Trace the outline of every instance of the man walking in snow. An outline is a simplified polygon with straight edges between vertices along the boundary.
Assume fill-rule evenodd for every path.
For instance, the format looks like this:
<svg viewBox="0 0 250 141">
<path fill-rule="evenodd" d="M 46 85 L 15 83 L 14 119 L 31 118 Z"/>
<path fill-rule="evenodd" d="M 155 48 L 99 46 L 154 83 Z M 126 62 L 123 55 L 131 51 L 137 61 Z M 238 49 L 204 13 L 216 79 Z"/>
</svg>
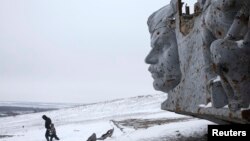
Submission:
<svg viewBox="0 0 250 141">
<path fill-rule="evenodd" d="M 59 139 L 56 134 L 55 129 L 50 118 L 45 115 L 42 116 L 42 117 L 45 121 L 45 125 L 46 131 L 45 136 L 47 141 L 53 141 L 52 140 L 54 136 L 55 138 L 55 139 L 59 140 Z M 49 139 L 49 137 L 51 137 L 50 140 Z"/>
</svg>

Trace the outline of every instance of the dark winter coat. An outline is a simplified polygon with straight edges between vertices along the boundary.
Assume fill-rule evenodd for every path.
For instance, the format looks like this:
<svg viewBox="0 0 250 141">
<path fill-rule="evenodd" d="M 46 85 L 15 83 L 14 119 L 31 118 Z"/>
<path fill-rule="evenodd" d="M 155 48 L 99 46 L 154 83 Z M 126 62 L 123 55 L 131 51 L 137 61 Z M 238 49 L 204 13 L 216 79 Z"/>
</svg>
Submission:
<svg viewBox="0 0 250 141">
<path fill-rule="evenodd" d="M 43 118 L 45 121 L 45 127 L 46 129 L 50 129 L 51 127 L 52 122 L 50 118 L 46 116 L 43 116 Z"/>
</svg>

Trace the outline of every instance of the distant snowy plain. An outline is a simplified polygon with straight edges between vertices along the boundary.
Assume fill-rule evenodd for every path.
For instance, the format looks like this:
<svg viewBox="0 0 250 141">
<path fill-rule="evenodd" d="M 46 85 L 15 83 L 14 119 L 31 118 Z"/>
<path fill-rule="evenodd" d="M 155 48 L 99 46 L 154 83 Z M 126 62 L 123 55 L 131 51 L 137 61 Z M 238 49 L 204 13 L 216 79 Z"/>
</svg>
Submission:
<svg viewBox="0 0 250 141">
<path fill-rule="evenodd" d="M 44 120 L 41 118 L 44 114 L 51 118 L 56 128 L 59 137 L 61 141 L 86 141 L 91 134 L 95 132 L 98 138 L 108 130 L 114 128 L 113 136 L 104 140 L 107 141 L 176 141 L 182 138 L 191 137 L 204 136 L 207 132 L 207 125 L 215 123 L 209 121 L 186 116 L 181 115 L 171 112 L 160 110 L 160 104 L 167 98 L 167 94 L 158 94 L 156 95 L 149 95 L 103 102 L 92 104 L 81 105 L 70 108 L 68 107 L 57 110 L 38 113 L 27 114 L 9 117 L 0 118 L 0 141 L 46 141 L 45 136 Z"/>
</svg>

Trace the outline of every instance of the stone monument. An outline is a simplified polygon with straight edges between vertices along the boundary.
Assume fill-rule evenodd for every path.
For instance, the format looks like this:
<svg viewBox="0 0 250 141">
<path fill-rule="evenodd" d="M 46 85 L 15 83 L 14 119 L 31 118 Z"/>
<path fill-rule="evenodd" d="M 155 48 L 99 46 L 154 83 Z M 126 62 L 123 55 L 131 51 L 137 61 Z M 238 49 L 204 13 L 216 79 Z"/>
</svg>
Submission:
<svg viewBox="0 0 250 141">
<path fill-rule="evenodd" d="M 150 65 L 149 70 L 152 74 L 154 81 L 154 89 L 168 93 L 168 99 L 162 105 L 162 109 L 172 111 L 183 114 L 195 116 L 222 123 L 228 122 L 237 123 L 250 123 L 250 42 L 250 20 L 249 16 L 250 6 L 250 0 L 198 0 L 194 7 L 194 13 L 190 15 L 189 7 L 186 5 L 186 12 L 181 11 L 184 4 L 181 0 L 171 0 L 170 4 L 153 13 L 148 20 L 149 31 L 151 35 L 151 45 L 152 49 L 144 61 Z"/>
</svg>

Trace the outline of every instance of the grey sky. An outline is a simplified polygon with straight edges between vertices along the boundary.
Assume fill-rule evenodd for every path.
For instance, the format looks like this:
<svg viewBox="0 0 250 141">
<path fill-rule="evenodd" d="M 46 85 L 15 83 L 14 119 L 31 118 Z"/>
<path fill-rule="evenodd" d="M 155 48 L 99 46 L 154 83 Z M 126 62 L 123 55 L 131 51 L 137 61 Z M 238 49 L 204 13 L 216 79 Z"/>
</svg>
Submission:
<svg viewBox="0 0 250 141">
<path fill-rule="evenodd" d="M 117 98 L 148 94 L 160 93 L 153 90 L 151 74 L 147 71 L 148 65 L 144 64 L 144 59 L 150 49 L 150 39 L 146 23 L 147 19 L 150 14 L 168 3 L 168 0 L 61 0 L 42 0 L 38 1 L 30 0 L 0 0 L 0 7 L 0 101 L 29 101 L 52 102 L 79 102 L 83 103 L 94 102 Z"/>
</svg>

